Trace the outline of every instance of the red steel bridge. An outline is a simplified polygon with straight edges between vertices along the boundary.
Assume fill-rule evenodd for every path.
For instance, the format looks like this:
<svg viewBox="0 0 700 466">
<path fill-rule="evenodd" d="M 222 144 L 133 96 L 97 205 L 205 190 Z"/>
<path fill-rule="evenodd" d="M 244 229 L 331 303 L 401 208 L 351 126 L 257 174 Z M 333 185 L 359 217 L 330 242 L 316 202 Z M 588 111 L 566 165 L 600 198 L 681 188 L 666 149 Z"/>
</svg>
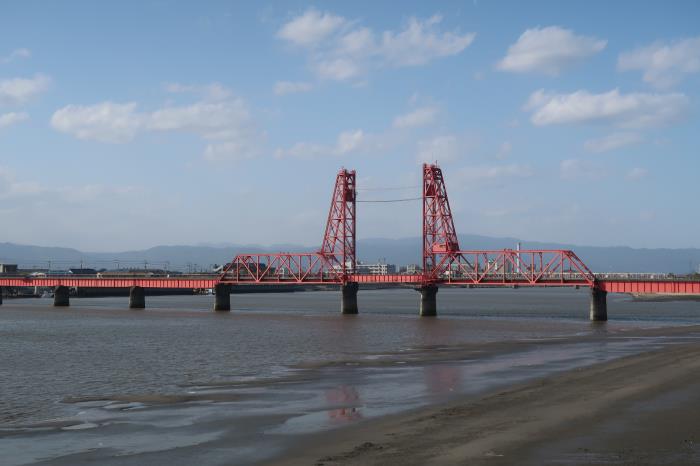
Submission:
<svg viewBox="0 0 700 466">
<path fill-rule="evenodd" d="M 460 248 L 442 171 L 436 164 L 424 164 L 422 190 L 422 272 L 415 274 L 370 275 L 357 273 L 356 234 L 356 215 L 357 195 L 355 171 L 341 169 L 337 175 L 321 246 L 317 252 L 295 253 L 291 252 L 240 254 L 233 258 L 218 276 L 202 277 L 172 277 L 112 278 L 64 276 L 42 277 L 14 277 L 0 276 L 0 287 L 55 287 L 55 305 L 68 305 L 68 288 L 131 288 L 130 307 L 144 307 L 144 288 L 199 289 L 215 288 L 216 292 L 216 310 L 230 310 L 230 287 L 243 284 L 250 285 L 282 284 L 339 285 L 342 291 L 341 309 L 345 313 L 357 313 L 357 292 L 360 284 L 377 284 L 412 286 L 421 292 L 421 315 L 436 315 L 436 292 L 440 286 L 497 287 L 587 287 L 591 289 L 591 320 L 607 320 L 606 293 L 673 294 L 700 295 L 700 281 L 663 279 L 647 277 L 633 278 L 594 274 L 572 250 L 464 250 Z"/>
</svg>

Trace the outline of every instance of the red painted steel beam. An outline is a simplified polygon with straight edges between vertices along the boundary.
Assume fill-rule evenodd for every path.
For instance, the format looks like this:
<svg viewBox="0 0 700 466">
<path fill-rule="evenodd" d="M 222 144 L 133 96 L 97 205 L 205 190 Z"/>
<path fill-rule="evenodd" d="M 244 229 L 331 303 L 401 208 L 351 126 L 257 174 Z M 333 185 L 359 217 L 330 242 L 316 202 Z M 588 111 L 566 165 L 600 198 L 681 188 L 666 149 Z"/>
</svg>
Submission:
<svg viewBox="0 0 700 466">
<path fill-rule="evenodd" d="M 275 283 L 304 284 L 343 283 L 346 279 L 337 263 L 330 260 L 326 254 L 320 253 L 272 253 L 270 254 L 240 254 L 235 257 L 218 279 L 220 283 L 234 284 L 254 284 Z"/>
<path fill-rule="evenodd" d="M 599 282 L 601 288 L 607 292 L 616 293 L 651 294 L 690 295 L 700 295 L 700 281 L 653 280 L 604 280 Z"/>
<path fill-rule="evenodd" d="M 95 278 L 62 276 L 58 277 L 0 277 L 0 286 L 7 287 L 51 287 L 62 286 L 82 288 L 128 288 L 135 286 L 146 288 L 185 289 L 204 289 L 213 288 L 218 281 L 214 279 L 174 278 Z"/>
</svg>

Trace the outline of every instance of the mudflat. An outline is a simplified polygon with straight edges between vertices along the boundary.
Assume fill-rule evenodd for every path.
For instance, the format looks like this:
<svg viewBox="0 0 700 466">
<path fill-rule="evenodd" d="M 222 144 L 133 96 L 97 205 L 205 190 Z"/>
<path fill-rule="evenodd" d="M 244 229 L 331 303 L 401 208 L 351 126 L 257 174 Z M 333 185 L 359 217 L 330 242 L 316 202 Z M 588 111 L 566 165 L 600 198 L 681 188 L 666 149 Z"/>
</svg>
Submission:
<svg viewBox="0 0 700 466">
<path fill-rule="evenodd" d="M 361 423 L 352 427 L 311 437 L 291 450 L 284 459 L 271 463 L 277 465 L 491 465 L 596 464 L 637 465 L 700 464 L 700 341 L 672 346 L 551 376 L 477 397 L 464 398 L 446 405 Z"/>
</svg>

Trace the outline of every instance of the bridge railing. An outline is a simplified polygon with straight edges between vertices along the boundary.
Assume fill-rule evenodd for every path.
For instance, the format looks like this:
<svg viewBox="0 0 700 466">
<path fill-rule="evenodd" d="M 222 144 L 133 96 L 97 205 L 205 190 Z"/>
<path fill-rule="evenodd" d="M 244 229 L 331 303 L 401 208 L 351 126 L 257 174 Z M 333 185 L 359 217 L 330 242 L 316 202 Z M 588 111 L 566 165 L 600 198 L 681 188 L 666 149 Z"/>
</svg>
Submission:
<svg viewBox="0 0 700 466">
<path fill-rule="evenodd" d="M 15 279 L 70 279 L 146 279 L 150 278 L 167 279 L 209 279 L 216 278 L 218 274 L 179 274 L 157 273 L 132 274 L 128 273 L 122 274 L 103 273 L 91 274 L 52 274 L 36 273 L 34 274 L 0 274 L 0 278 Z"/>
<path fill-rule="evenodd" d="M 600 280 L 608 279 L 609 280 L 666 280 L 670 281 L 681 280 L 687 280 L 687 277 L 679 277 L 665 273 L 638 273 L 634 272 L 628 273 L 623 273 L 617 272 L 615 273 L 595 273 L 595 277 Z"/>
</svg>

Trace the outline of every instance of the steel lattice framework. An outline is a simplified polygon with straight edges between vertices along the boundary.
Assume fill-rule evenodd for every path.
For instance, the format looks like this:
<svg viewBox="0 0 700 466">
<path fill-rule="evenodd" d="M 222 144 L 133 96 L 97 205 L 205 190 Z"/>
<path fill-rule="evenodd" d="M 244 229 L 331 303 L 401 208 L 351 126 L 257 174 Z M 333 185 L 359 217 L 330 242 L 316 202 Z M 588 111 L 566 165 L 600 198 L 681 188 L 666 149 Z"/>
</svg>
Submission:
<svg viewBox="0 0 700 466">
<path fill-rule="evenodd" d="M 393 275 L 371 276 L 356 274 L 356 171 L 340 170 L 337 176 L 320 251 L 311 253 L 238 254 L 218 278 L 223 283 L 306 283 L 315 284 L 356 282 L 365 283 L 428 284 L 491 286 L 521 285 L 526 286 L 595 286 L 596 280 L 593 274 L 572 250 L 460 250 L 457 234 L 441 167 L 434 164 L 424 164 L 422 190 L 423 212 L 423 272 L 415 275 Z"/>
<path fill-rule="evenodd" d="M 459 249 L 458 239 L 453 219 L 441 169 L 435 165 L 423 164 L 423 263 L 424 277 L 426 281 L 434 281 L 438 278 L 436 274 L 439 272 L 438 261 L 438 255 L 444 255 L 449 256 Z"/>
<path fill-rule="evenodd" d="M 348 171 L 343 169 L 338 173 L 333 194 L 322 245 L 320 252 L 328 263 L 332 264 L 336 270 L 340 270 L 344 279 L 356 270 L 356 176 L 355 171 Z"/>
<path fill-rule="evenodd" d="M 219 278 L 220 283 L 244 283 L 347 283 L 356 269 L 356 172 L 341 169 L 337 175 L 321 248 L 318 252 L 310 253 L 242 254 L 237 255 L 224 269 Z"/>
<path fill-rule="evenodd" d="M 595 285 L 595 276 L 577 256 L 572 250 L 487 250 L 465 251 L 460 250 L 442 171 L 437 165 L 423 164 L 423 283 L 487 285 L 561 286 L 581 284 L 591 286 Z"/>
</svg>

